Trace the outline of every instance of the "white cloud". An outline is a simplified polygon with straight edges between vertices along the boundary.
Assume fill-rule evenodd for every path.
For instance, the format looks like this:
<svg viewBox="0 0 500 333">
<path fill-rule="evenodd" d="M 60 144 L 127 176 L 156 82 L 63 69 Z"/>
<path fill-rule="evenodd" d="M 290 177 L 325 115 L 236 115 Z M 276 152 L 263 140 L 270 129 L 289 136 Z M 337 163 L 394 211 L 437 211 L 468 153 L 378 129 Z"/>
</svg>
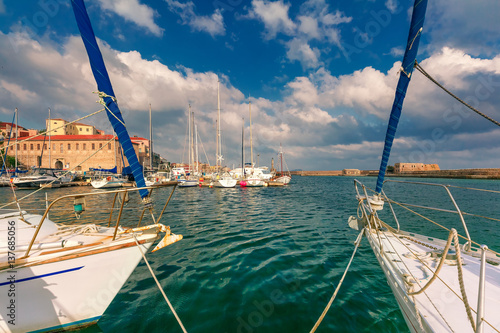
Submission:
<svg viewBox="0 0 500 333">
<path fill-rule="evenodd" d="M 265 35 L 266 39 L 274 39 L 279 33 L 283 33 L 287 35 L 294 35 L 296 28 L 296 24 L 289 18 L 288 13 L 291 4 L 284 4 L 282 0 L 277 1 L 259 0 L 252 0 L 252 8 L 249 13 L 249 17 L 252 18 L 258 19 L 263 22 L 266 28 L 266 33 Z"/>
<path fill-rule="evenodd" d="M 160 28 L 154 21 L 154 17 L 156 13 L 153 9 L 144 4 L 140 4 L 138 0 L 98 0 L 103 9 L 113 12 L 122 17 L 126 20 L 134 23 L 143 28 L 145 28 L 153 34 L 157 36 L 161 36 L 164 29 Z"/>
<path fill-rule="evenodd" d="M 341 32 L 338 25 L 352 22 L 352 17 L 345 16 L 341 11 L 330 12 L 327 3 L 323 0 L 309 0 L 302 4 L 300 8 L 300 12 L 295 19 L 289 18 L 289 11 L 291 4 L 285 4 L 282 0 L 273 2 L 266 0 L 253 0 L 251 9 L 246 17 L 252 19 L 257 19 L 264 23 L 265 29 L 264 35 L 267 40 L 276 38 L 283 42 L 286 48 L 286 56 L 288 60 L 292 62 L 299 61 L 303 68 L 318 68 L 322 63 L 321 58 L 322 54 L 319 48 L 312 43 L 330 43 L 342 50 Z M 324 52 L 329 54 L 329 49 L 325 48 Z"/>
<path fill-rule="evenodd" d="M 173 0 L 165 0 L 169 6 L 169 10 L 173 12 L 178 14 L 182 19 L 182 23 L 190 26 L 193 30 L 198 31 L 205 32 L 209 33 L 212 37 L 225 34 L 225 28 L 222 14 L 220 9 L 216 9 L 211 16 L 199 16 L 194 12 L 195 4 L 191 1 L 184 3 Z"/>
<path fill-rule="evenodd" d="M 0 13 L 5 13 L 5 6 L 3 2 L 3 0 L 0 0 Z"/>
<path fill-rule="evenodd" d="M 313 48 L 304 40 L 299 38 L 295 38 L 290 41 L 286 43 L 287 49 L 287 58 L 291 61 L 299 61 L 304 68 L 316 68 L 319 64 L 319 60 L 320 52 L 317 48 Z"/>
<path fill-rule="evenodd" d="M 398 10 L 398 4 L 397 0 L 386 0 L 385 5 L 388 10 L 392 13 L 396 13 Z"/>
<path fill-rule="evenodd" d="M 355 167 L 364 169 L 377 168 L 387 121 L 394 96 L 400 63 L 396 62 L 389 71 L 383 72 L 367 67 L 348 75 L 335 76 L 321 67 L 310 75 L 298 77 L 283 83 L 286 88 L 283 99 L 273 101 L 263 98 L 252 98 L 252 119 L 255 151 L 261 154 L 261 161 L 270 161 L 280 142 L 284 143 L 290 168 L 314 169 Z M 137 51 L 119 52 L 99 40 L 100 46 L 124 117 L 131 134 L 147 136 L 147 106 L 152 103 L 155 139 L 164 145 L 158 145 L 158 152 L 171 161 L 180 161 L 184 141 L 187 107 L 191 103 L 207 155 L 212 156 L 215 148 L 213 127 L 216 115 L 217 91 L 217 75 L 212 72 L 195 72 L 188 68 L 172 69 L 156 60 L 147 60 Z M 7 35 L 0 32 L 0 58 L 10 65 L 3 66 L 0 84 L 0 112 L 11 117 L 15 107 L 19 107 L 21 126 L 42 128 L 47 114 L 46 107 L 51 106 L 53 116 L 72 120 L 79 116 L 90 113 L 100 108 L 95 102 L 95 84 L 80 37 L 70 37 L 60 46 L 47 39 L 33 40 L 27 34 L 11 33 Z M 415 72 L 406 99 L 395 149 L 396 156 L 404 160 L 413 152 L 428 146 L 423 158 L 430 162 L 440 158 L 437 162 L 446 167 L 445 159 L 458 162 L 460 156 L 469 156 L 478 162 L 488 149 L 475 147 L 491 147 L 498 139 L 500 132 L 480 118 L 462 113 L 452 114 L 447 121 L 443 115 L 457 102 L 441 92 Z M 496 106 L 500 103 L 500 56 L 490 59 L 474 58 L 459 50 L 448 48 L 434 54 L 420 63 L 439 80 L 470 97 L 475 97 L 481 109 L 495 118 L 500 119 Z M 241 91 L 231 85 L 229 78 L 221 76 L 221 93 L 223 138 L 226 148 L 224 155 L 228 164 L 238 163 L 241 150 L 241 118 L 244 114 L 248 128 L 248 102 Z M 109 133 L 110 129 L 105 114 L 87 121 Z M 441 143 L 432 140 L 432 132 L 437 128 L 443 130 L 447 139 Z M 499 162 L 498 155 L 489 159 L 484 166 L 490 166 Z"/>
</svg>

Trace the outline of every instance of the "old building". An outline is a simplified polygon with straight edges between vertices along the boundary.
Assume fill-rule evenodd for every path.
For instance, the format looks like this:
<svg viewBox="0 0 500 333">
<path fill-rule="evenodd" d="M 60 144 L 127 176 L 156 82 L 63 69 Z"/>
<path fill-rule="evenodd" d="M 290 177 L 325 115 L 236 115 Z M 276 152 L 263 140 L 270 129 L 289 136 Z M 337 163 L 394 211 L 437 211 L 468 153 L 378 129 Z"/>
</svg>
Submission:
<svg viewBox="0 0 500 333">
<path fill-rule="evenodd" d="M 124 166 L 128 165 L 126 158 L 122 157 L 121 148 L 116 137 L 112 135 L 98 135 L 63 135 L 51 136 L 49 141 L 49 136 L 41 136 L 33 138 L 28 141 L 17 144 L 18 152 L 18 159 L 21 164 L 30 167 L 35 167 L 65 169 L 71 169 L 75 167 L 74 171 L 87 171 L 92 168 L 99 168 L 110 169 L 117 166 L 117 171 L 121 172 Z M 138 144 L 132 143 L 137 154 L 139 148 Z M 12 148 L 8 154 L 14 156 L 15 152 Z"/>
<path fill-rule="evenodd" d="M 411 172 L 420 171 L 431 171 L 440 170 L 438 164 L 433 164 L 413 163 L 396 163 L 394 167 L 394 171 L 397 173 Z"/>
<path fill-rule="evenodd" d="M 359 176 L 361 173 L 359 169 L 343 169 L 342 171 L 342 175 L 345 176 Z"/>
<path fill-rule="evenodd" d="M 63 119 L 59 118 L 53 119 L 46 119 L 46 128 L 48 135 L 52 136 L 63 135 L 91 135 L 104 134 L 104 132 L 97 130 L 94 126 L 81 123 L 77 123 L 69 124 L 69 122 Z"/>
</svg>

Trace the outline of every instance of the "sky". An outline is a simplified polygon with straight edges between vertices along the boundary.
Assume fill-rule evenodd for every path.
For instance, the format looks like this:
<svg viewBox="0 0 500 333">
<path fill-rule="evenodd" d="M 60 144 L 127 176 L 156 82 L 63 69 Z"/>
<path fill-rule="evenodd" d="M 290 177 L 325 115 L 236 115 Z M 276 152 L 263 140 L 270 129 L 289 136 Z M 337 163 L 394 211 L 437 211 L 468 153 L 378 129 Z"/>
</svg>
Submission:
<svg viewBox="0 0 500 333">
<path fill-rule="evenodd" d="M 270 166 L 282 144 L 287 167 L 291 170 L 340 170 L 346 168 L 369 170 L 378 169 L 404 48 L 406 43 L 413 2 L 401 0 L 212 0 L 207 1 L 165 0 L 85 0 L 86 4 L 129 134 L 149 138 L 149 103 L 152 109 L 154 150 L 170 162 L 187 162 L 186 136 L 189 104 L 194 114 L 199 136 L 199 161 L 215 164 L 217 103 L 217 82 L 220 81 L 221 130 L 224 164 L 230 167 L 241 165 L 242 130 L 244 125 L 246 161 L 250 161 L 250 102 L 254 164 Z M 73 120 L 99 110 L 95 93 L 96 87 L 69 0 L 42 0 L 32 1 L 0 0 L 0 121 L 11 121 L 15 108 L 19 108 L 19 126 L 43 130 L 50 107 L 52 117 Z M 496 0 L 430 0 L 417 60 L 429 74 L 467 102 L 495 120 L 500 121 L 500 2 Z M 500 168 L 500 128 L 467 109 L 415 70 L 403 108 L 403 112 L 389 164 L 401 162 L 438 163 L 442 169 L 479 168 Z M 111 133 L 112 129 L 104 112 L 83 121 Z"/>
</svg>

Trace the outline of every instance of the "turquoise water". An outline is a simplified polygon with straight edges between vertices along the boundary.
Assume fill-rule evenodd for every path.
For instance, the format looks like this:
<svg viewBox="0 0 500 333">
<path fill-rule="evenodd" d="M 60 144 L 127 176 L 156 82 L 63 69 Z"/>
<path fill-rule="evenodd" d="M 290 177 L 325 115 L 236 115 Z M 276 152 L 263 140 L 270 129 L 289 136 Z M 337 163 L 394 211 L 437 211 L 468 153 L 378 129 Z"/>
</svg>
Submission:
<svg viewBox="0 0 500 333">
<path fill-rule="evenodd" d="M 147 257 L 166 293 L 184 324 L 188 332 L 309 332 L 325 307 L 342 275 L 352 253 L 357 232 L 347 226 L 348 216 L 356 214 L 357 205 L 352 177 L 294 177 L 289 187 L 217 189 L 201 188 L 177 188 L 161 223 L 171 226 L 173 232 L 184 235 L 184 240 L 154 253 L 149 253 Z M 317 332 L 408 332 L 404 320 L 367 242 L 363 240 L 340 292 Z M 145 264 L 141 262 L 103 316 L 99 323 L 80 332 L 182 332 L 160 293 Z M 500 218 L 500 207 L 483 192 L 468 198 L 458 189 L 454 195 L 462 209 L 479 208 Z M 472 236 L 498 250 L 500 243 L 492 232 L 499 222 L 476 222 L 471 217 L 469 229 Z M 398 190 L 391 184 L 386 184 L 385 191 L 401 196 L 403 202 L 413 194 L 430 203 L 449 201 L 441 194 L 433 195 L 428 191 L 417 191 L 412 186 L 404 185 Z M 442 179 L 447 184 L 500 190 L 500 181 Z M 67 193 L 89 189 L 89 188 L 47 190 L 51 198 Z M 162 188 L 155 193 L 155 201 L 164 202 L 172 188 Z M 87 201 L 88 210 L 107 205 L 101 197 Z M 372 189 L 375 183 L 375 178 L 361 178 Z M 45 198 L 41 193 L 32 200 L 39 201 Z M 8 189 L 0 189 L 5 196 L 9 195 Z M 419 223 L 413 223 L 416 229 L 423 228 Z M 85 222 L 85 214 L 80 221 Z"/>
</svg>

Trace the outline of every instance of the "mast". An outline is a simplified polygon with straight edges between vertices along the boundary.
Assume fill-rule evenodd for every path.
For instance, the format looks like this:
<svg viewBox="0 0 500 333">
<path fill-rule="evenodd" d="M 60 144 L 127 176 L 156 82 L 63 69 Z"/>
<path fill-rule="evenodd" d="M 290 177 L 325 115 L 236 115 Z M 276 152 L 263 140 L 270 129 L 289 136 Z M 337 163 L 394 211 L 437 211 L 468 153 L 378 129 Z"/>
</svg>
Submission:
<svg viewBox="0 0 500 333">
<path fill-rule="evenodd" d="M 221 172 L 220 171 L 222 164 L 222 149 L 221 145 L 222 145 L 221 139 L 220 120 L 220 81 L 218 78 L 218 90 L 217 101 L 218 105 L 217 110 L 217 119 L 216 123 L 217 129 L 216 128 L 217 136 L 217 141 L 216 166 L 217 172 Z"/>
<path fill-rule="evenodd" d="M 13 173 L 17 174 L 18 162 L 18 148 L 17 150 L 18 143 L 17 145 L 18 139 L 18 108 L 15 108 L 16 124 L 16 138 L 15 155 L 15 172 Z"/>
<path fill-rule="evenodd" d="M 48 131 L 49 139 L 49 144 L 48 142 L 49 148 L 49 168 L 52 168 L 51 159 L 51 110 L 52 109 L 48 108 L 49 116 L 49 124 L 48 128 L 49 132 Z"/>
<path fill-rule="evenodd" d="M 192 170 L 194 170 L 195 157 L 194 154 L 194 112 L 192 112 L 191 120 L 192 124 L 191 131 L 191 152 L 192 156 L 191 157 L 192 165 Z"/>
<path fill-rule="evenodd" d="M 242 118 L 243 122 L 242 127 L 242 176 L 243 178 L 245 177 L 245 173 L 244 156 L 244 118 Z"/>
<path fill-rule="evenodd" d="M 198 136 L 197 125 L 195 124 L 195 153 L 196 169 L 196 173 L 198 176 L 199 172 L 199 163 L 198 146 Z"/>
<path fill-rule="evenodd" d="M 189 144 L 188 163 L 191 175 L 191 163 L 192 145 L 191 126 L 191 106 L 189 103 L 188 116 L 188 133 L 189 141 L 188 146 Z"/>
<path fill-rule="evenodd" d="M 280 155 L 281 171 L 281 176 L 283 176 L 283 152 L 281 142 L 280 145 Z"/>
<path fill-rule="evenodd" d="M 149 125 L 150 133 L 149 144 L 150 162 L 150 169 L 152 172 L 153 168 L 153 140 L 152 129 L 152 125 L 151 106 L 151 102 L 149 105 Z"/>
<path fill-rule="evenodd" d="M 250 142 L 251 154 L 251 158 L 252 174 L 253 172 L 254 165 L 253 154 L 253 146 L 252 133 L 252 129 L 251 112 L 251 102 L 249 102 L 249 113 L 250 131 Z"/>
<path fill-rule="evenodd" d="M 392 146 L 401 114 L 403 103 L 413 70 L 416 59 L 419 44 L 424 22 L 427 4 L 427 0 L 415 1 L 412 16 L 411 24 L 404 56 L 400 71 L 400 75 L 390 116 L 387 130 L 385 140 L 377 181 L 375 192 L 379 194 L 381 193 L 387 166 Z"/>
</svg>

